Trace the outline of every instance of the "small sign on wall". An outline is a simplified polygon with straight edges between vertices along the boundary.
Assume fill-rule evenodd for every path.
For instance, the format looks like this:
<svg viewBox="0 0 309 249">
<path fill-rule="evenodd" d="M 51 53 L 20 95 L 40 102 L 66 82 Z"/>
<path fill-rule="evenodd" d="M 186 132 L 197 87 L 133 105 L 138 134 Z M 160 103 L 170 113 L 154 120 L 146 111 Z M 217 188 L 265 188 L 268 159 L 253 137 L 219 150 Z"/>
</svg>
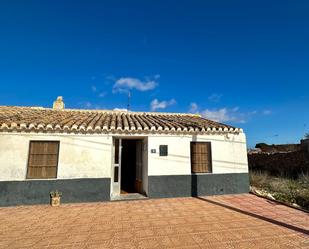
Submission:
<svg viewBox="0 0 309 249">
<path fill-rule="evenodd" d="M 151 149 L 151 153 L 156 153 L 156 149 Z"/>
</svg>

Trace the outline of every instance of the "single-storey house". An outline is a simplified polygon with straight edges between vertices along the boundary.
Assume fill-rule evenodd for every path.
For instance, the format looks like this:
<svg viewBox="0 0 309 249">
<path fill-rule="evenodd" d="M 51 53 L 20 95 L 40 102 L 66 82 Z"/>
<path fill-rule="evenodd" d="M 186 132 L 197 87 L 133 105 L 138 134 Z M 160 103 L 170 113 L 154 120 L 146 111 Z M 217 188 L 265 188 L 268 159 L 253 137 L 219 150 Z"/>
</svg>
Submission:
<svg viewBox="0 0 309 249">
<path fill-rule="evenodd" d="M 130 198 L 154 198 L 195 196 L 242 193 L 249 191 L 246 138 L 242 129 L 212 121 L 195 114 L 95 110 L 65 109 L 62 97 L 58 97 L 52 108 L 8 106 L 0 106 L 0 206 L 48 203 L 50 191 L 57 190 L 63 193 L 62 202 L 90 202 L 116 200 Z"/>
</svg>

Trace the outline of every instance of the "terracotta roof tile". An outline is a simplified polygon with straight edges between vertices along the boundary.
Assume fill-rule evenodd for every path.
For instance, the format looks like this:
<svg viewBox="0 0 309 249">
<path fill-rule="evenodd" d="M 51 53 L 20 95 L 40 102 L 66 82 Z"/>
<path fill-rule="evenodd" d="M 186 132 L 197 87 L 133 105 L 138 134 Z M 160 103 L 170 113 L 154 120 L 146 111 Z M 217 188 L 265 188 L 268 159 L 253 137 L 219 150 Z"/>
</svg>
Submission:
<svg viewBox="0 0 309 249">
<path fill-rule="evenodd" d="M 132 112 L 116 111 L 68 109 L 60 110 L 45 108 L 6 106 L 0 106 L 0 131 L 43 131 L 54 130 L 60 132 L 80 132 L 84 133 L 99 132 L 136 132 L 174 132 L 199 133 L 220 131 L 231 132 L 241 132 L 242 130 L 234 127 L 209 120 L 194 114 L 168 113 Z"/>
</svg>

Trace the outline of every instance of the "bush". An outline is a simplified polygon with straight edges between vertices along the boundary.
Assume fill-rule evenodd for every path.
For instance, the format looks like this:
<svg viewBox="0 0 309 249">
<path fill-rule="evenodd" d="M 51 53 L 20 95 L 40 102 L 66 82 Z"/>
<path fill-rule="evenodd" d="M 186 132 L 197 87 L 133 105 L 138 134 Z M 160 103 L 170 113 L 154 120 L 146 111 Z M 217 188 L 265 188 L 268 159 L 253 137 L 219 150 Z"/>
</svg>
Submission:
<svg viewBox="0 0 309 249">
<path fill-rule="evenodd" d="M 250 185 L 256 188 L 261 189 L 271 194 L 275 199 L 292 204 L 295 203 L 305 209 L 309 211 L 309 174 L 305 174 L 303 173 L 298 176 L 296 180 L 282 177 L 275 177 L 268 174 L 264 172 L 258 171 L 250 171 Z"/>
<path fill-rule="evenodd" d="M 267 173 L 264 173 L 260 171 L 252 171 L 254 172 L 250 172 L 250 184 L 256 187 L 268 187 L 269 182 L 268 181 L 269 176 L 268 175 Z"/>
</svg>

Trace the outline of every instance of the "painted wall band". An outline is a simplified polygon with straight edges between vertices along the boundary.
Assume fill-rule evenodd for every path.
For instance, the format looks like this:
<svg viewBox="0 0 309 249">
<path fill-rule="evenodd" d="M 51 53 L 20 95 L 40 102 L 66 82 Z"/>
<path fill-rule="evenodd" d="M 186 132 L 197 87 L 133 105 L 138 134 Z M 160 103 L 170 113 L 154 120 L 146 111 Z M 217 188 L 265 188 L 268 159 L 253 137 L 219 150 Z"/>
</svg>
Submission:
<svg viewBox="0 0 309 249">
<path fill-rule="evenodd" d="M 149 197 L 152 198 L 177 197 L 200 196 L 215 195 L 230 194 L 249 193 L 249 178 L 248 173 L 231 173 L 229 174 L 207 174 L 185 175 L 150 176 L 148 177 L 149 187 L 148 185 Z"/>
<path fill-rule="evenodd" d="M 28 205 L 29 204 L 49 204 L 49 191 L 57 189 L 63 193 L 62 202 L 65 203 L 91 202 L 110 201 L 110 178 L 91 178 L 89 179 L 46 180 L 16 181 L 4 181 L 0 182 L 0 206 Z M 150 198 L 181 197 L 214 195 L 229 194 L 248 193 L 249 189 L 249 180 L 248 173 L 233 173 L 229 174 L 208 174 L 186 175 L 150 176 L 148 176 L 148 189 Z"/>
<path fill-rule="evenodd" d="M 50 200 L 49 195 L 50 191 L 57 190 L 63 193 L 61 200 L 62 203 L 92 202 L 105 201 L 110 201 L 110 178 L 88 178 L 86 179 L 76 179 L 54 180 L 8 181 L 0 181 L 0 206 L 26 205 L 33 204 L 48 204 Z"/>
</svg>

